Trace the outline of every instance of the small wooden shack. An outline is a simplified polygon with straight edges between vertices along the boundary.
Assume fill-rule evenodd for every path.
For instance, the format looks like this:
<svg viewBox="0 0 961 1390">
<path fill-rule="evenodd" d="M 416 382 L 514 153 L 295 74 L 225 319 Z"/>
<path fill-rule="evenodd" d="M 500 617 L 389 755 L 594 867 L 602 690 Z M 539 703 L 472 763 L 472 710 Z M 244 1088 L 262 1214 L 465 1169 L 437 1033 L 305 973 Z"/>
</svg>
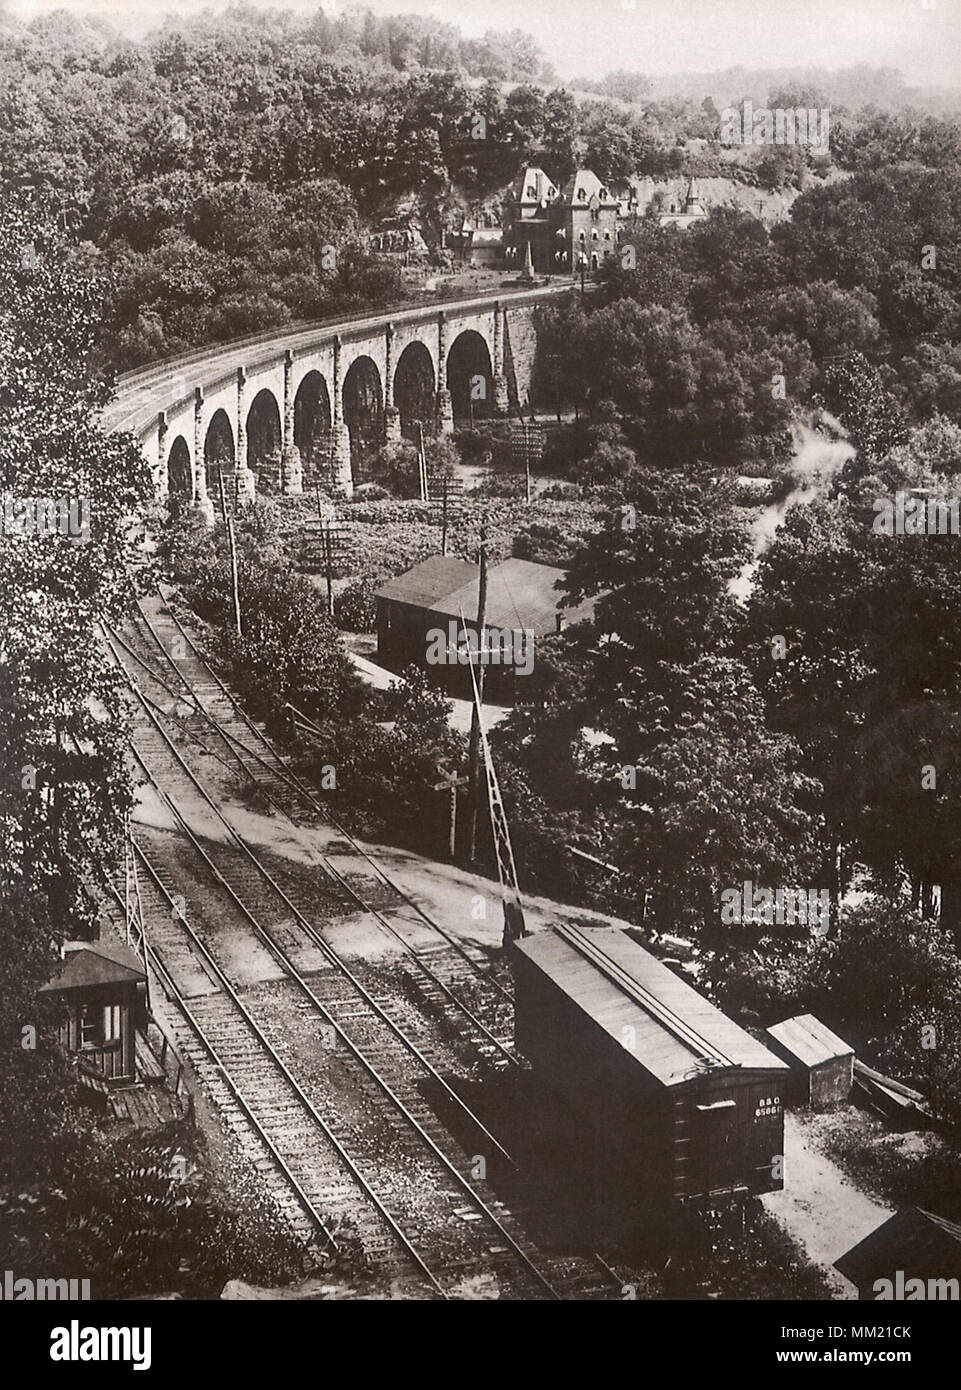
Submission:
<svg viewBox="0 0 961 1390">
<path fill-rule="evenodd" d="M 554 1096 L 578 1119 L 567 1151 L 586 1156 L 584 1184 L 628 1191 L 633 1210 L 651 1212 L 676 1202 L 689 1203 L 780 1190 L 783 1186 L 783 1096 L 788 1067 L 683 980 L 618 929 L 585 929 L 564 925 L 527 937 L 514 945 L 516 1045 L 532 1065 L 536 1110 L 541 1096 Z"/>
<path fill-rule="evenodd" d="M 822 1111 L 830 1109 L 848 1100 L 853 1084 L 854 1050 L 810 1013 L 790 1018 L 765 1030 L 771 1050 L 791 1067 L 790 1099 L 799 1104 L 808 1104 L 815 1110 Z"/>
<path fill-rule="evenodd" d="M 76 1055 L 103 1075 L 109 1084 L 133 1081 L 136 1067 L 135 1031 L 143 1025 L 145 1013 L 145 974 L 140 961 L 133 951 L 122 943 L 98 941 L 65 942 L 61 969 L 39 992 L 62 997 L 66 1005 L 66 1016 L 60 1026 L 60 1041 L 67 1051 Z"/>
<path fill-rule="evenodd" d="M 961 1289 L 961 1226 L 918 1207 L 910 1207 L 898 1211 L 835 1262 L 835 1268 L 856 1286 L 861 1300 L 921 1301 L 958 1300 Z"/>
</svg>

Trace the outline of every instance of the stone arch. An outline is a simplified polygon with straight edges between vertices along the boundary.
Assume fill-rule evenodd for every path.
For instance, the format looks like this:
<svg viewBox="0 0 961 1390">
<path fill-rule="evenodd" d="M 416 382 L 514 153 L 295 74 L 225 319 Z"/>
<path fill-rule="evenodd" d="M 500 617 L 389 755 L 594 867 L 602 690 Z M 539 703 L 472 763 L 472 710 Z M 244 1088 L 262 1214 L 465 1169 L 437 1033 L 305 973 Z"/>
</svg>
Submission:
<svg viewBox="0 0 961 1390">
<path fill-rule="evenodd" d="M 342 390 L 343 420 L 348 429 L 352 459 L 359 459 L 381 446 L 383 433 L 383 399 L 380 373 L 374 361 L 368 356 L 359 356 L 351 364 L 345 375 Z"/>
<path fill-rule="evenodd" d="M 475 330 L 465 330 L 455 338 L 448 353 L 447 366 L 447 385 L 450 392 L 455 423 L 466 423 L 472 419 L 493 414 L 493 374 L 490 352 L 484 336 Z"/>
<path fill-rule="evenodd" d="M 171 508 L 180 508 L 189 504 L 193 496 L 192 466 L 189 447 L 183 435 L 177 435 L 171 446 L 167 461 L 168 500 Z"/>
<path fill-rule="evenodd" d="M 248 460 L 248 466 L 257 473 L 267 462 L 276 463 L 279 473 L 282 445 L 282 431 L 280 410 L 276 398 L 270 390 L 265 388 L 257 393 L 249 408 L 246 427 Z"/>
<path fill-rule="evenodd" d="M 393 401 L 400 414 L 401 433 L 412 440 L 416 437 L 418 421 L 427 428 L 432 427 L 436 411 L 436 388 L 434 367 L 430 352 L 421 341 L 413 341 L 405 347 L 398 360 L 393 382 Z"/>
<path fill-rule="evenodd" d="M 328 447 L 332 417 L 330 397 L 326 381 L 319 371 L 311 370 L 304 377 L 295 395 L 294 408 L 294 443 L 299 451 L 303 466 L 314 476 L 324 471 L 327 466 L 326 452 Z"/>
<path fill-rule="evenodd" d="M 207 429 L 204 447 L 204 460 L 206 469 L 208 494 L 216 500 L 218 493 L 218 470 L 225 475 L 234 473 L 236 459 L 233 429 L 229 417 L 224 409 L 220 408 L 213 414 Z"/>
</svg>

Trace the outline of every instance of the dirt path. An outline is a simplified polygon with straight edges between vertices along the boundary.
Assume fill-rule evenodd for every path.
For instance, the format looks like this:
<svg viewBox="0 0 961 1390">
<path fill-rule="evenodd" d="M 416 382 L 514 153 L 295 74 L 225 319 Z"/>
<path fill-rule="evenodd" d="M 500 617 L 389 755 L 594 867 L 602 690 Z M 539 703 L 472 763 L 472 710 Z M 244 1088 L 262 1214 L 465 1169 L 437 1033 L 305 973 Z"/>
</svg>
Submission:
<svg viewBox="0 0 961 1390">
<path fill-rule="evenodd" d="M 357 673 L 366 684 L 381 690 L 386 690 L 399 679 L 396 674 L 379 665 L 357 652 L 348 649 L 348 655 Z M 452 707 L 450 718 L 451 728 L 469 734 L 473 707 L 469 700 L 447 696 L 448 702 Z M 485 729 L 489 730 L 502 720 L 509 712 L 508 707 L 487 705 L 484 710 L 485 722 Z"/>
<path fill-rule="evenodd" d="M 810 1259 L 826 1270 L 839 1298 L 857 1298 L 857 1293 L 853 1285 L 833 1269 L 833 1261 L 865 1237 L 891 1215 L 892 1211 L 861 1193 L 835 1163 L 815 1146 L 812 1117 L 789 1113 L 785 1118 L 785 1191 L 765 1195 L 761 1200 L 770 1214 Z"/>
</svg>

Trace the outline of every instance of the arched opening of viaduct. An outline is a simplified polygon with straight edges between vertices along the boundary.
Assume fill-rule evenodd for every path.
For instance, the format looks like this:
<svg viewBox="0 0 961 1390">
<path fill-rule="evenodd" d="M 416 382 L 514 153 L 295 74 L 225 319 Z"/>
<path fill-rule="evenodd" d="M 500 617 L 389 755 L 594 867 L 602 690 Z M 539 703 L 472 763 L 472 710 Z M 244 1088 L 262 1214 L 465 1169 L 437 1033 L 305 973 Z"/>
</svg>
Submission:
<svg viewBox="0 0 961 1390">
<path fill-rule="evenodd" d="M 455 425 L 466 425 L 476 419 L 493 414 L 493 373 L 490 353 L 484 337 L 474 330 L 465 330 L 456 337 L 449 350 L 447 361 L 447 383 L 450 393 Z"/>
<path fill-rule="evenodd" d="M 280 467 L 282 440 L 282 431 L 280 411 L 276 399 L 269 390 L 263 389 L 254 397 L 249 410 L 246 423 L 248 466 L 256 473 L 268 463 Z"/>
<path fill-rule="evenodd" d="M 436 411 L 436 388 L 434 367 L 429 350 L 422 342 L 412 342 L 404 349 L 399 358 L 394 376 L 393 401 L 400 414 L 400 427 L 403 437 L 417 441 L 418 427 L 422 425 L 426 433 L 433 430 Z"/>
<path fill-rule="evenodd" d="M 191 462 L 189 448 L 182 435 L 178 435 L 171 446 L 167 463 L 167 480 L 169 504 L 173 510 L 179 510 L 191 502 L 193 491 Z"/>
<path fill-rule="evenodd" d="M 208 494 L 216 500 L 218 492 L 220 474 L 226 477 L 233 474 L 235 466 L 235 448 L 233 430 L 227 413 L 222 409 L 218 409 L 211 418 L 205 438 L 204 455 Z"/>
<path fill-rule="evenodd" d="M 329 436 L 332 418 L 330 397 L 325 379 L 318 371 L 312 370 L 306 374 L 297 391 L 294 403 L 294 443 L 299 451 L 305 475 L 324 478 L 329 470 Z"/>
<path fill-rule="evenodd" d="M 343 419 L 349 433 L 351 457 L 356 472 L 357 465 L 381 446 L 383 435 L 383 400 L 380 374 L 374 361 L 369 356 L 361 356 L 354 360 L 345 376 L 342 393 L 343 405 Z"/>
</svg>

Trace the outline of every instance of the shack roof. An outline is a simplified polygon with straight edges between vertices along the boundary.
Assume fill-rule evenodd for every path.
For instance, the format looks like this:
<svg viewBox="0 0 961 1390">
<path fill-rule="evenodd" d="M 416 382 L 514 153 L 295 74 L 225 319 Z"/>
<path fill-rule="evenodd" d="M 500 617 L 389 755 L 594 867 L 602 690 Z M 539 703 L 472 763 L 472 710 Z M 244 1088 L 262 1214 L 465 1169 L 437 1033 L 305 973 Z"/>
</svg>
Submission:
<svg viewBox="0 0 961 1390">
<path fill-rule="evenodd" d="M 561 608 L 562 592 L 556 585 L 566 577 L 563 570 L 529 561 L 511 558 L 489 568 L 486 613 L 487 625 L 506 630 L 533 631 L 537 637 L 556 632 L 558 611 L 568 623 L 588 616 L 594 605 L 590 600 L 571 608 Z M 376 597 L 405 603 L 433 613 L 474 624 L 478 607 L 479 566 L 446 557 L 433 557 L 377 589 Z"/>
<path fill-rule="evenodd" d="M 404 573 L 386 582 L 376 592 L 376 597 L 393 600 L 436 611 L 435 606 L 437 599 L 455 590 L 477 574 L 478 567 L 455 557 L 435 555 L 419 563 Z"/>
<path fill-rule="evenodd" d="M 516 949 L 571 998 L 576 1006 L 625 1048 L 627 1037 L 640 1065 L 664 1085 L 673 1086 L 711 1069 L 734 1068 L 772 1072 L 776 1080 L 788 1074 L 789 1067 L 689 985 L 622 932 L 612 928 L 579 929 L 565 926 L 547 930 L 516 942 Z"/>
<path fill-rule="evenodd" d="M 918 1207 L 908 1207 L 898 1211 L 836 1261 L 835 1266 L 843 1276 L 860 1288 L 870 1286 L 879 1278 L 893 1279 L 898 1270 L 903 1271 L 905 1278 L 924 1277 L 961 1278 L 961 1226 Z"/>
<path fill-rule="evenodd" d="M 832 1060 L 853 1056 L 854 1049 L 835 1034 L 813 1015 L 807 1014 L 793 1017 L 767 1029 L 767 1034 L 782 1048 L 806 1067 L 814 1067 Z"/>
<path fill-rule="evenodd" d="M 46 984 L 37 992 L 59 992 L 99 985 L 145 980 L 145 976 L 141 962 L 131 949 L 122 943 L 94 942 L 69 942 L 64 945 L 65 955 L 58 973 Z"/>
</svg>

